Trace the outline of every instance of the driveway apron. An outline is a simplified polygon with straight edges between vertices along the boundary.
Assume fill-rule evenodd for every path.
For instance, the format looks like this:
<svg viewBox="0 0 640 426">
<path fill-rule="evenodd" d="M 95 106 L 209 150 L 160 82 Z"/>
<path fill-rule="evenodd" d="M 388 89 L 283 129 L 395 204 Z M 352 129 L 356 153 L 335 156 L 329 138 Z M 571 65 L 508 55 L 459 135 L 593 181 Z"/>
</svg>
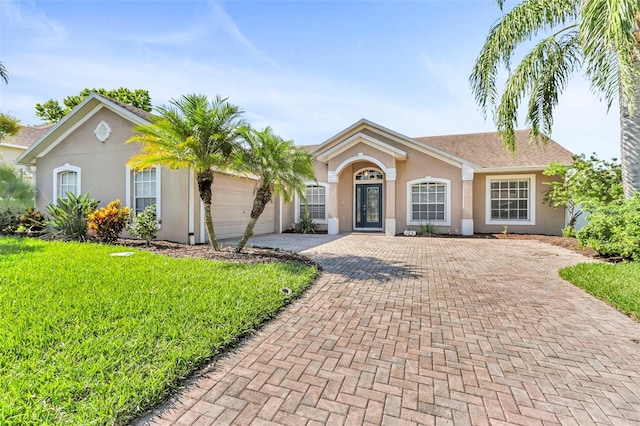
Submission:
<svg viewBox="0 0 640 426">
<path fill-rule="evenodd" d="M 260 425 L 361 425 L 445 425 L 640 424 L 640 324 L 558 277 L 558 268 L 590 260 L 574 252 L 534 241 L 480 239 L 387 237 L 370 233 L 333 236 L 272 235 L 252 238 L 253 245 L 299 250 L 315 259 L 324 269 L 317 283 L 261 330 L 228 355 L 213 362 L 188 383 L 184 390 L 137 423 L 157 425 L 207 425 L 216 424 Z"/>
</svg>

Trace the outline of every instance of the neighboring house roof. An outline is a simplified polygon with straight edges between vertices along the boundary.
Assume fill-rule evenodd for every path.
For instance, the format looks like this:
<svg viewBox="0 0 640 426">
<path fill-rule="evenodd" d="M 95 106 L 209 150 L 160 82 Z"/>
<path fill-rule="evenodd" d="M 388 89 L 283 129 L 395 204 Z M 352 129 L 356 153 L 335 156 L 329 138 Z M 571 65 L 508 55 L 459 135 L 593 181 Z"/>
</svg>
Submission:
<svg viewBox="0 0 640 426">
<path fill-rule="evenodd" d="M 502 141 L 497 132 L 479 133 L 425 137 L 418 137 L 413 139 L 423 143 L 440 149 L 479 165 L 487 169 L 516 168 L 545 168 L 550 162 L 557 162 L 568 165 L 572 163 L 573 154 L 553 140 L 549 140 L 548 144 L 535 146 L 530 144 L 528 130 L 517 130 L 516 135 L 516 145 L 515 154 L 511 154 Z"/>
<path fill-rule="evenodd" d="M 19 125 L 19 131 L 15 135 L 7 136 L 4 139 L 0 140 L 0 144 L 27 149 L 53 126 L 53 124 L 42 124 L 44 125 L 27 126 Z"/>
<path fill-rule="evenodd" d="M 95 93 L 88 96 L 59 121 L 51 127 L 24 152 L 16 159 L 16 163 L 26 165 L 31 164 L 35 164 L 37 158 L 43 156 L 52 149 L 65 138 L 67 134 L 84 122 L 84 120 L 102 108 L 106 108 L 110 110 L 135 124 L 144 124 L 149 122 L 150 114 L 142 109 L 105 97 Z"/>
</svg>

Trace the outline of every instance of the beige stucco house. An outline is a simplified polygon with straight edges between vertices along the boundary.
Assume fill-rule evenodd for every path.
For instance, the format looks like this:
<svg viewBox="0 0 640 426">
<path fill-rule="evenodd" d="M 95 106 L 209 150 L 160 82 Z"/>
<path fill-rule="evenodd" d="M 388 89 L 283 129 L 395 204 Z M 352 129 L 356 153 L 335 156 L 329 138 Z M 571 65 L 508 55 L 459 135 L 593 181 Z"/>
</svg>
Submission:
<svg viewBox="0 0 640 426">
<path fill-rule="evenodd" d="M 541 204 L 547 178 L 541 173 L 550 161 L 570 164 L 572 154 L 552 140 L 544 149 L 529 147 L 526 131 L 517 133 L 517 155 L 513 156 L 506 151 L 495 133 L 489 133 L 411 138 L 363 119 L 319 145 L 307 147 L 315 158 L 316 182 L 307 182 L 306 203 L 299 199 L 289 205 L 277 200 L 267 207 L 256 228 L 255 234 L 285 232 L 308 209 L 312 218 L 331 234 L 350 231 L 381 232 L 391 235 L 429 223 L 443 233 L 470 235 L 476 232 L 500 232 L 508 225 L 509 232 L 559 234 L 565 224 L 565 211 Z M 21 165 L 37 166 L 36 187 L 36 206 L 40 211 L 66 192 L 89 193 L 103 204 L 115 199 L 137 211 L 155 202 L 162 224 L 157 238 L 192 244 L 206 242 L 203 213 L 192 171 L 167 169 L 159 167 L 138 172 L 127 169 L 126 162 L 138 149 L 137 144 L 125 144 L 135 124 L 148 122 L 147 112 L 93 93 L 17 158 Z M 225 173 L 216 173 L 214 184 L 213 216 L 217 238 L 240 237 L 249 219 L 255 185 L 254 181 Z"/>
</svg>

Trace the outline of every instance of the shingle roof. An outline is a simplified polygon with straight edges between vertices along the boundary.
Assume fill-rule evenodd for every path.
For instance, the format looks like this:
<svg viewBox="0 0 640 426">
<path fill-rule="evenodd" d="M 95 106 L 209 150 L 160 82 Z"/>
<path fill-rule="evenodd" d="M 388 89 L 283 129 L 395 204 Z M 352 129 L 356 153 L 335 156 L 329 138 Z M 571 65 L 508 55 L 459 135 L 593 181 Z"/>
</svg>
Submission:
<svg viewBox="0 0 640 426">
<path fill-rule="evenodd" d="M 54 124 L 42 124 L 44 125 L 28 126 L 19 125 L 20 129 L 17 134 L 11 136 L 7 136 L 0 141 L 0 143 L 24 147 L 24 148 L 28 148 L 51 128 Z"/>
<path fill-rule="evenodd" d="M 516 134 L 516 150 L 513 156 L 505 147 L 497 132 L 437 136 L 413 138 L 418 141 L 454 155 L 486 168 L 523 167 L 545 166 L 552 162 L 559 162 L 563 164 L 571 164 L 573 154 L 551 139 L 546 146 L 541 145 L 537 146 L 529 144 L 529 135 L 527 130 L 518 130 Z"/>
</svg>

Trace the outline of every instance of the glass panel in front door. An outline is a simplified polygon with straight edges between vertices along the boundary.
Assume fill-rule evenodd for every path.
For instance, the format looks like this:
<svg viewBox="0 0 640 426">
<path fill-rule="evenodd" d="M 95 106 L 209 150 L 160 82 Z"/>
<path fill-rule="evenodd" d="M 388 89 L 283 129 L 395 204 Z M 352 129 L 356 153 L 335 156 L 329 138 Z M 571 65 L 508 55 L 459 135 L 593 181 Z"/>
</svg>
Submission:
<svg viewBox="0 0 640 426">
<path fill-rule="evenodd" d="M 379 213 L 380 191 L 380 187 L 367 187 L 367 195 L 366 218 L 366 222 L 370 224 L 374 223 L 378 223 L 380 220 Z"/>
</svg>

